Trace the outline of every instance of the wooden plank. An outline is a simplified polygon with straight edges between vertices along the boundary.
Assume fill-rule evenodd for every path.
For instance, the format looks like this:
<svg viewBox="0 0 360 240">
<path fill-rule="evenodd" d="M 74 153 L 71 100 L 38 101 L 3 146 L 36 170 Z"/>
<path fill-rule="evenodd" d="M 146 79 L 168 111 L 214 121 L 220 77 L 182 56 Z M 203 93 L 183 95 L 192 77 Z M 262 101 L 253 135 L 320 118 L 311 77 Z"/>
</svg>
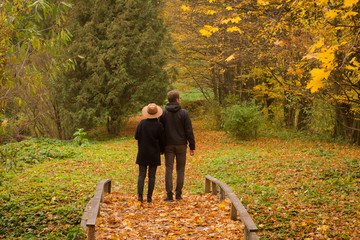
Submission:
<svg viewBox="0 0 360 240">
<path fill-rule="evenodd" d="M 100 204 L 100 199 L 95 197 L 91 203 L 90 207 L 89 212 L 87 223 L 86 222 L 87 227 L 91 226 L 95 226 L 98 215 Z"/>
<path fill-rule="evenodd" d="M 104 192 L 110 193 L 111 191 L 111 179 L 105 179 L 100 181 L 99 181 L 93 197 L 88 203 L 83 214 L 82 219 L 80 225 L 84 230 L 87 230 L 87 236 L 89 240 L 95 240 L 95 228 L 96 220 L 98 216 L 100 213 L 100 202 L 103 202 L 104 198 Z"/>
<path fill-rule="evenodd" d="M 82 219 L 80 225 L 85 231 L 87 227 L 86 224 L 88 218 L 90 205 L 91 205 L 91 200 L 93 199 L 90 199 L 90 200 L 86 206 L 86 207 L 83 213 Z"/>
<path fill-rule="evenodd" d="M 100 202 L 103 202 L 104 198 L 104 190 L 105 184 L 107 184 L 111 182 L 111 179 L 104 179 L 99 182 L 93 198 L 91 199 L 91 203 L 89 206 L 89 211 L 86 226 L 95 226 L 96 222 L 96 218 L 98 217 L 100 210 Z"/>
</svg>

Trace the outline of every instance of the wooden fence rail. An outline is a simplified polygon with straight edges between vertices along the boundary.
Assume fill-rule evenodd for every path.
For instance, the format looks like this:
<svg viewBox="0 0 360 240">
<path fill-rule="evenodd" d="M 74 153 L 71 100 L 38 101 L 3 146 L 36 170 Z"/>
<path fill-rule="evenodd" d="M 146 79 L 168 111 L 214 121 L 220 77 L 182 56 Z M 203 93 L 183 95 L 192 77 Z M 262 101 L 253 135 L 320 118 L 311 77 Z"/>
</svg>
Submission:
<svg viewBox="0 0 360 240">
<path fill-rule="evenodd" d="M 104 202 L 104 192 L 110 193 L 111 191 L 111 179 L 105 179 L 98 182 L 96 190 L 94 196 L 88 203 L 83 214 L 82 220 L 80 225 L 87 233 L 87 239 L 90 240 L 95 240 L 95 228 L 96 220 L 100 212 L 100 202 Z"/>
<path fill-rule="evenodd" d="M 241 202 L 228 185 L 220 181 L 219 180 L 208 175 L 205 175 L 205 193 L 210 193 L 211 191 L 213 195 L 217 195 L 218 191 L 217 190 L 217 186 L 219 186 L 219 201 L 225 200 L 225 195 L 227 195 L 231 202 L 231 208 L 230 213 L 232 221 L 237 219 L 237 213 L 239 213 L 241 221 L 245 224 L 244 233 L 244 240 L 255 240 L 259 239 L 257 233 L 258 229 L 250 216 L 244 207 Z"/>
</svg>

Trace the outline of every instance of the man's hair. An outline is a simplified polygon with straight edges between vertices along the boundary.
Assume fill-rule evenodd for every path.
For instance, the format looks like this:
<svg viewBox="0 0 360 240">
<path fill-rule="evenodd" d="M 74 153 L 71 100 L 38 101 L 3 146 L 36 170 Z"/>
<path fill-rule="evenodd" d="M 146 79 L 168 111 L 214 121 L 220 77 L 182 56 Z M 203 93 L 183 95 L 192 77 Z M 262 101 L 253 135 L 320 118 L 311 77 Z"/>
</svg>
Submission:
<svg viewBox="0 0 360 240">
<path fill-rule="evenodd" d="M 171 91 L 167 93 L 167 97 L 169 102 L 175 102 L 177 101 L 175 100 L 180 98 L 180 95 L 178 91 Z"/>
</svg>

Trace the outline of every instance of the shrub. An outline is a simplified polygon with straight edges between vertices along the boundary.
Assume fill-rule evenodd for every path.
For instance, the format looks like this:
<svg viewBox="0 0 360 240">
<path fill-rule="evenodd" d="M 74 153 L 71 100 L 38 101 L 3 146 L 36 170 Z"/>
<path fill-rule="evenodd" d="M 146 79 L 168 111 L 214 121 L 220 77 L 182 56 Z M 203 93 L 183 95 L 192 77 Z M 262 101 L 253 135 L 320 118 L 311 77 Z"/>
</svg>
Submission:
<svg viewBox="0 0 360 240">
<path fill-rule="evenodd" d="M 87 145 L 88 143 L 88 139 L 86 137 L 87 133 L 85 132 L 83 128 L 78 128 L 76 132 L 73 134 L 74 138 L 73 141 L 75 144 L 80 146 L 84 144 Z"/>
<path fill-rule="evenodd" d="M 250 102 L 243 102 L 239 104 L 236 104 L 226 108 L 223 113 L 224 116 L 223 127 L 229 134 L 235 137 L 246 139 L 256 137 L 257 131 L 261 125 L 263 121 L 263 117 L 260 110 L 260 106 L 257 106 L 254 101 Z"/>
</svg>

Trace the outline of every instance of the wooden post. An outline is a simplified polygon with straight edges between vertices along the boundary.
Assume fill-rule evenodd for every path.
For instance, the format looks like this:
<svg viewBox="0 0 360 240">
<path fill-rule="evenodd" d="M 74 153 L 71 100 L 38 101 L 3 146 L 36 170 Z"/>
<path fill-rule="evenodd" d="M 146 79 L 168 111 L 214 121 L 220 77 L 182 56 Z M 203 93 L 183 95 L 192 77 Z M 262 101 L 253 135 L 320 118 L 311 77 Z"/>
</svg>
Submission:
<svg viewBox="0 0 360 240">
<path fill-rule="evenodd" d="M 217 184 L 213 182 L 212 183 L 212 195 L 217 195 Z"/>
<path fill-rule="evenodd" d="M 210 180 L 206 178 L 205 179 L 205 193 L 210 193 Z"/>
<path fill-rule="evenodd" d="M 219 201 L 221 202 L 222 201 L 225 199 L 225 191 L 220 187 Z"/>
<path fill-rule="evenodd" d="M 244 240 L 250 240 L 250 233 L 246 225 L 245 224 L 244 231 Z"/>
<path fill-rule="evenodd" d="M 220 202 L 225 199 L 225 194 L 229 198 L 231 203 L 231 207 L 230 211 L 231 219 L 235 221 L 238 219 L 238 214 L 240 219 L 244 224 L 245 228 L 244 229 L 244 239 L 249 240 L 258 240 L 259 238 L 257 234 L 258 229 L 253 221 L 251 217 L 237 196 L 232 191 L 228 185 L 209 175 L 205 175 L 205 191 L 206 193 L 210 192 L 210 181 L 212 185 L 212 194 L 215 195 L 217 194 L 217 185 L 219 185 L 220 190 L 219 198 Z"/>
<path fill-rule="evenodd" d="M 237 210 L 234 205 L 235 204 L 231 203 L 231 211 L 230 209 L 231 220 L 235 220 L 233 221 L 237 220 Z"/>
<path fill-rule="evenodd" d="M 105 188 L 107 193 L 111 193 L 111 182 L 110 180 L 107 184 L 107 187 Z"/>
<path fill-rule="evenodd" d="M 104 202 L 104 190 L 103 188 L 100 194 L 100 202 Z"/>
<path fill-rule="evenodd" d="M 95 226 L 87 226 L 88 231 L 87 234 L 88 240 L 95 240 Z"/>
</svg>

